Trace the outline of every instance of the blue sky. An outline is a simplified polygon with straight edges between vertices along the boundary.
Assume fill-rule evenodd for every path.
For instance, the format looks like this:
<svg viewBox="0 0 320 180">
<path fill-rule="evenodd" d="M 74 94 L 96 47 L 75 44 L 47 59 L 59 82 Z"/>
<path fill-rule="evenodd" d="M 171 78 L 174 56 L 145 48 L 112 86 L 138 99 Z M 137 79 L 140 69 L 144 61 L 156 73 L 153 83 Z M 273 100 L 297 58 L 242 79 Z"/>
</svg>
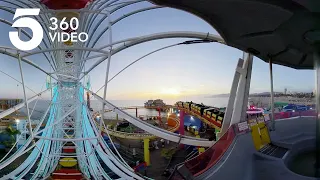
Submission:
<svg viewBox="0 0 320 180">
<path fill-rule="evenodd" d="M 112 81 L 109 86 L 107 98 L 112 99 L 138 99 L 161 98 L 176 98 L 182 96 L 187 96 L 229 93 L 237 61 L 242 56 L 242 52 L 236 49 L 215 43 L 206 44 L 186 45 L 170 48 L 154 54 L 144 59 L 132 66 Z M 141 13 L 130 17 L 113 26 L 113 41 L 160 32 L 171 31 L 191 31 L 217 33 L 211 26 L 201 19 L 191 14 L 178 10 L 167 8 L 163 8 Z M 274 85 L 275 91 L 283 91 L 285 87 L 290 91 L 312 91 L 314 87 L 314 71 L 308 70 L 296 70 L 282 66 L 274 65 Z M 167 45 L 174 44 L 178 42 L 182 42 L 187 39 L 169 39 L 150 42 L 135 46 L 119 53 L 112 57 L 110 78 L 128 64 L 147 53 Z M 254 58 L 251 86 L 250 92 L 264 92 L 270 89 L 268 64 L 257 58 Z M 24 64 L 23 68 L 26 84 L 37 92 L 39 92 L 45 83 L 46 76 L 41 72 L 30 66 Z M 9 97 L 22 97 L 21 86 L 17 86 L 16 82 L 10 78 L 0 73 L 0 98 Z M 17 61 L 4 55 L 0 55 L 0 70 L 10 74 L 20 80 L 20 76 Z M 97 90 L 104 82 L 106 63 L 103 63 L 90 73 L 93 90 Z M 12 29 L 6 25 L 1 25 L 0 32 L 1 46 L 12 46 L 8 37 L 8 32 Z M 130 11 L 151 5 L 147 3 L 139 3 L 112 14 L 114 19 Z M 42 55 L 30 56 L 29 59 L 50 71 L 47 61 L 45 61 Z M 108 43 L 108 34 L 104 34 L 97 46 L 100 46 Z M 0 18 L 11 20 L 13 16 L 0 10 Z M 107 21 L 104 21 L 98 29 L 98 33 L 102 29 L 107 26 Z M 33 95 L 28 90 L 28 96 Z M 93 63 L 87 63 L 88 66 Z"/>
</svg>

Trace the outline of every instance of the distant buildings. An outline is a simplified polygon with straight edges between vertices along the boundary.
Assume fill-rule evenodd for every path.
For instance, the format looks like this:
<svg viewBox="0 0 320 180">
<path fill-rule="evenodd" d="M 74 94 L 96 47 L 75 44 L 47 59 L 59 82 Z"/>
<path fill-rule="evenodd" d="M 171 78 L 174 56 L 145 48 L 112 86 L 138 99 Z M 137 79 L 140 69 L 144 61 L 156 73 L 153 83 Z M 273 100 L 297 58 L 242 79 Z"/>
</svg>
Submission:
<svg viewBox="0 0 320 180">
<path fill-rule="evenodd" d="M 9 124 L 9 123 L 0 122 L 0 133 L 5 131 Z"/>
<path fill-rule="evenodd" d="M 144 104 L 145 107 L 152 106 L 153 104 L 153 100 L 149 100 L 145 103 Z"/>
<path fill-rule="evenodd" d="M 287 97 L 304 98 L 312 98 L 314 97 L 314 93 L 312 92 L 308 93 L 310 92 L 288 92 L 287 90 L 286 94 L 282 92 L 274 92 L 274 97 Z M 260 93 L 250 94 L 250 97 L 270 97 L 271 92 L 267 92 L 263 93 Z"/>
<path fill-rule="evenodd" d="M 166 106 L 166 104 L 162 101 L 164 100 L 158 99 L 154 100 L 149 100 L 143 105 L 147 108 L 153 108 Z"/>
<path fill-rule="evenodd" d="M 27 139 L 26 133 L 23 133 L 29 131 L 28 127 L 27 124 L 28 126 L 28 121 L 26 120 L 18 120 L 20 121 L 16 121 L 16 122 L 13 127 L 14 127 L 21 132 L 20 136 L 21 136 L 18 141 L 17 143 L 17 147 L 18 149 L 26 143 Z M 40 122 L 40 120 L 32 120 L 31 123 L 32 128 L 34 129 Z"/>
<path fill-rule="evenodd" d="M 0 133 L 4 131 L 10 124 L 15 124 L 17 120 L 21 120 L 26 119 L 26 116 L 20 113 L 20 112 L 16 112 L 2 118 L 0 118 Z M 0 113 L 4 111 L 13 107 L 22 102 L 22 100 L 20 99 L 0 99 Z"/>
<path fill-rule="evenodd" d="M 0 112 L 1 112 L 12 107 L 13 107 L 18 104 L 22 102 L 22 100 L 20 99 L 0 99 Z"/>
</svg>

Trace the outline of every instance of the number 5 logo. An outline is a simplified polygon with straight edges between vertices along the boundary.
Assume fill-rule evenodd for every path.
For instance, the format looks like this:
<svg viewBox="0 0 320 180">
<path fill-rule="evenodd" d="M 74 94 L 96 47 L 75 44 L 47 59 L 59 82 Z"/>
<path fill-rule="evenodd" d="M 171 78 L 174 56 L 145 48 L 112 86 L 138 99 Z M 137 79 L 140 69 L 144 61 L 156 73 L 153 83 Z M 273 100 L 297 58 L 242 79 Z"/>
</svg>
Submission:
<svg viewBox="0 0 320 180">
<path fill-rule="evenodd" d="M 13 20 L 14 20 L 19 17 L 22 17 L 16 21 L 13 23 L 12 27 L 19 28 L 30 28 L 33 33 L 33 36 L 31 40 L 27 41 L 23 41 L 20 39 L 19 32 L 17 31 L 13 31 L 9 32 L 9 37 L 12 44 L 17 48 L 21 50 L 26 51 L 32 50 L 39 46 L 40 45 L 43 38 L 43 30 L 40 24 L 35 19 L 27 17 L 23 17 L 22 16 L 38 16 L 40 12 L 40 9 L 17 9 L 14 16 Z"/>
</svg>

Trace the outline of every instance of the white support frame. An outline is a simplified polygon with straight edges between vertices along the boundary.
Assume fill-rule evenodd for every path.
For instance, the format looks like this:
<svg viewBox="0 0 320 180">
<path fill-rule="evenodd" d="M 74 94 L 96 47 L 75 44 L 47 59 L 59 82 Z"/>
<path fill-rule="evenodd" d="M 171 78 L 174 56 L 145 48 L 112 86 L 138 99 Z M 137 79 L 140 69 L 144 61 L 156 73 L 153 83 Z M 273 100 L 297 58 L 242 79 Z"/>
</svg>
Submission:
<svg viewBox="0 0 320 180">
<path fill-rule="evenodd" d="M 243 72 L 242 68 L 244 63 L 244 61 L 243 59 L 239 59 L 235 70 L 234 78 L 232 84 L 230 93 L 226 110 L 220 133 L 217 134 L 218 138 L 219 138 L 227 131 L 231 124 L 232 113 L 233 113 L 235 101 L 236 98 L 239 81 L 241 74 L 241 72 Z"/>
<path fill-rule="evenodd" d="M 103 99 L 106 100 L 107 88 L 108 86 L 109 74 L 111 59 L 112 46 L 110 46 L 109 56 L 108 57 L 106 70 L 105 81 L 104 88 Z M 102 108 L 101 112 L 102 118 L 100 120 L 100 125 L 99 127 L 100 135 L 103 131 L 103 124 L 105 112 L 105 104 L 106 103 L 102 102 Z M 112 44 L 112 29 L 111 18 L 111 14 L 108 10 L 108 18 L 109 36 L 109 44 Z"/>
<path fill-rule="evenodd" d="M 46 177 L 53 172 L 58 163 L 60 158 L 64 156 L 62 149 L 66 142 L 72 142 L 77 147 L 76 156 L 81 170 L 87 178 L 99 178 L 103 177 L 108 179 L 108 175 L 104 171 L 97 157 L 100 156 L 106 164 L 118 175 L 124 179 L 144 179 L 137 175 L 124 161 L 122 157 L 118 158 L 105 143 L 101 136 L 101 131 L 104 127 L 103 121 L 100 122 L 100 132 L 94 123 L 90 113 L 87 109 L 82 108 L 85 103 L 82 96 L 81 85 L 80 80 L 93 69 L 105 60 L 107 60 L 107 66 L 105 82 L 104 97 L 94 96 L 103 103 L 102 111 L 104 112 L 105 105 L 119 113 L 122 116 L 128 118 L 133 124 L 140 125 L 148 131 L 166 139 L 181 143 L 208 147 L 215 143 L 207 140 L 183 136 L 182 137 L 162 129 L 151 126 L 135 118 L 120 110 L 106 100 L 107 86 L 109 81 L 109 73 L 111 56 L 129 47 L 152 40 L 168 38 L 192 38 L 210 40 L 224 44 L 223 39 L 219 36 L 207 33 L 189 32 L 169 32 L 153 34 L 145 36 L 131 38 L 112 43 L 112 25 L 130 16 L 143 12 L 160 8 L 159 6 L 153 6 L 139 9 L 123 15 L 111 22 L 111 17 L 112 13 L 134 4 L 145 1 L 141 0 L 122 2 L 119 0 L 96 0 L 88 7 L 77 11 L 81 16 L 79 30 L 91 32 L 95 33 L 102 22 L 108 17 L 108 27 L 101 31 L 96 38 L 90 38 L 87 43 L 75 43 L 72 47 L 56 42 L 50 44 L 49 36 L 47 32 L 53 32 L 46 27 L 49 23 L 49 18 L 56 13 L 61 12 L 68 12 L 71 10 L 52 10 L 44 9 L 38 17 L 35 17 L 45 30 L 46 35 L 42 45 L 38 47 L 39 50 L 28 52 L 21 51 L 14 48 L 6 47 L 0 47 L 0 53 L 13 57 L 18 58 L 20 67 L 25 102 L 4 112 L 0 113 L 0 117 L 10 114 L 15 110 L 27 106 L 27 111 L 28 109 L 28 103 L 40 96 L 38 95 L 27 100 L 22 69 L 22 62 L 27 63 L 43 72 L 57 81 L 55 87 L 57 95 L 52 95 L 52 107 L 50 110 L 50 117 L 44 130 L 39 130 L 40 125 L 32 131 L 31 125 L 30 135 L 32 135 L 19 153 L 9 158 L 6 162 L 0 163 L 1 168 L 8 165 L 21 155 L 29 151 L 38 152 L 31 162 L 27 161 L 23 163 L 23 167 L 18 168 L 14 172 L 10 173 L 10 177 L 15 177 L 19 178 L 26 174 L 34 165 L 38 158 L 41 162 L 32 178 L 39 179 Z M 36 64 L 25 58 L 37 54 L 43 54 L 50 64 L 53 71 L 53 74 L 48 72 Z M 45 7 L 37 1 L 30 0 L 31 4 L 21 0 L 2 0 L 11 5 L 15 8 L 35 7 Z M 100 38 L 109 30 L 110 34 L 109 44 L 102 47 L 95 47 Z M 101 56 L 101 59 L 85 72 L 82 74 L 82 68 L 87 61 Z M 0 7 L 0 9 L 11 13 L 15 13 L 10 8 Z M 12 23 L 0 18 L 0 22 L 11 26 Z M 89 120 L 90 121 L 90 133 L 84 126 Z M 75 54 L 71 59 L 66 57 L 71 50 Z M 27 31 L 21 30 L 24 35 L 31 38 Z M 72 139 L 63 137 L 71 132 Z M 90 52 L 94 52 L 99 55 L 89 57 Z M 66 58 L 74 63 L 71 65 L 67 65 Z M 31 121 L 29 111 L 28 110 L 28 118 L 29 126 Z M 96 23 L 98 15 L 102 15 L 102 18 Z M 38 141 L 27 148 L 36 138 Z M 85 117 L 86 113 L 90 116 L 88 121 Z M 134 62 L 135 63 L 146 56 L 143 56 Z"/>
<path fill-rule="evenodd" d="M 133 46 L 150 41 L 162 39 L 173 38 L 189 38 L 204 39 L 223 44 L 225 44 L 223 40 L 220 36 L 211 34 L 209 33 L 193 32 L 183 31 L 174 31 L 172 32 L 167 32 L 159 33 L 133 38 L 128 39 L 129 42 L 124 42 L 123 45 L 113 49 L 112 54 L 110 55 L 114 55 L 119 52 Z M 105 58 L 101 58 L 101 59 L 89 68 L 80 78 L 80 80 L 86 75 L 89 73 L 100 64 L 107 59 Z M 107 45 L 102 48 L 106 47 L 108 47 L 111 45 Z"/>
<path fill-rule="evenodd" d="M 242 68 L 237 68 L 237 71 L 241 74 L 240 76 L 240 80 L 237 89 L 234 106 L 231 119 L 231 125 L 239 123 L 242 121 L 247 120 L 242 118 L 246 115 L 246 113 L 243 109 L 247 109 L 247 104 L 243 104 L 243 103 L 248 102 L 248 98 L 250 86 L 252 68 L 253 58 L 253 56 L 249 54 L 244 60 L 244 63 Z"/>
<path fill-rule="evenodd" d="M 253 59 L 253 55 L 248 53 L 243 52 L 243 59 L 247 59 L 248 63 L 246 78 L 245 89 L 244 93 L 244 97 L 243 102 L 241 102 L 243 105 L 241 117 L 240 121 L 242 122 L 247 120 L 247 116 L 246 118 L 247 112 L 246 114 L 248 107 L 248 102 L 250 91 L 251 77 L 252 71 Z"/>
<path fill-rule="evenodd" d="M 116 107 L 116 106 L 109 102 L 105 100 L 104 99 L 93 92 L 87 89 L 85 89 L 89 92 L 100 102 L 104 102 L 107 107 L 117 113 L 119 116 L 124 118 L 131 123 L 136 126 L 156 136 L 175 142 L 180 142 L 181 144 L 185 144 L 197 146 L 209 147 L 213 145 L 214 143 L 213 141 L 209 141 L 206 139 L 202 139 L 186 136 L 181 136 L 172 132 L 156 127 L 152 125 L 137 118 L 132 116 L 124 111 Z"/>
</svg>

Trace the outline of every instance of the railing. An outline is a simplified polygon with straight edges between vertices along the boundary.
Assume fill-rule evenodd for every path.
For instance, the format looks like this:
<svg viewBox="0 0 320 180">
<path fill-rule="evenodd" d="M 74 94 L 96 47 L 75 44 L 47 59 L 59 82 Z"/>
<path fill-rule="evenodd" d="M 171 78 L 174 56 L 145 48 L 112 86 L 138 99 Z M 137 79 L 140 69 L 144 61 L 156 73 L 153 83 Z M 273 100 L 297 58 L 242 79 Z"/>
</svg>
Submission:
<svg viewBox="0 0 320 180">
<path fill-rule="evenodd" d="M 113 136 L 121 137 L 122 138 L 126 138 L 130 139 L 136 137 L 139 139 L 151 138 L 155 138 L 153 137 L 155 136 L 149 133 L 129 133 L 125 132 L 117 131 L 110 129 L 108 129 L 109 134 Z"/>
<path fill-rule="evenodd" d="M 235 132 L 237 125 L 232 125 L 228 130 L 213 146 L 208 149 L 203 153 L 185 162 L 184 165 L 189 171 L 193 176 L 198 176 L 212 167 L 217 163 L 228 149 L 232 143 L 238 132 L 243 132 L 247 129 L 241 130 L 237 129 L 237 132 Z M 294 117 L 309 116 L 316 116 L 316 111 L 312 110 L 307 110 L 309 111 L 286 112 L 282 112 L 276 113 L 274 115 L 275 120 L 281 119 L 285 119 Z M 177 171 L 177 166 L 176 166 L 174 171 L 172 175 L 171 175 L 169 179 L 179 180 L 180 179 L 184 179 L 182 175 Z M 265 118 L 265 121 L 269 121 L 270 119 L 269 115 L 266 116 L 269 118 Z M 243 123 L 239 123 L 239 125 Z M 246 125 L 246 122 L 242 122 L 245 123 Z"/>
<path fill-rule="evenodd" d="M 178 165 L 176 165 L 173 172 L 169 177 L 168 180 L 185 180 L 185 179 L 179 172 L 178 170 L 177 172 Z M 181 165 L 180 163 L 179 165 Z"/>
<path fill-rule="evenodd" d="M 118 131 L 116 131 L 112 129 L 108 128 L 108 131 L 110 135 L 122 138 L 133 139 L 152 139 L 157 137 L 155 135 L 146 132 L 140 133 L 130 133 Z M 179 118 L 175 116 L 169 116 L 167 121 L 172 120 L 174 126 L 170 126 L 167 130 L 173 132 L 174 132 L 179 128 L 180 124 Z"/>
<path fill-rule="evenodd" d="M 232 143 L 236 135 L 235 131 L 234 130 L 234 126 L 231 126 L 228 130 L 214 145 L 198 156 L 184 163 L 185 166 L 190 172 L 193 176 L 197 176 L 201 174 L 210 168 L 218 162 L 223 155 L 228 149 L 229 147 Z"/>
<path fill-rule="evenodd" d="M 184 111 L 185 113 L 193 116 L 196 117 L 208 125 L 217 129 L 220 129 L 222 125 L 222 122 L 224 121 L 219 122 L 215 120 L 211 120 L 213 119 L 206 117 L 208 116 L 204 116 L 200 115 L 200 112 L 196 113 L 191 110 L 191 111 L 185 108 L 179 107 L 181 108 L 177 108 L 181 111 Z"/>
<path fill-rule="evenodd" d="M 142 150 L 142 153 L 139 149 L 135 149 L 135 155 L 133 155 L 133 147 L 131 150 L 130 148 L 126 146 L 120 145 L 120 148 L 118 148 L 118 151 L 120 154 L 126 161 L 129 165 L 132 163 L 135 165 L 135 164 L 137 160 L 142 160 L 144 159 L 143 152 Z"/>
<path fill-rule="evenodd" d="M 194 146 L 188 146 L 186 145 L 185 149 L 182 150 L 186 152 L 184 152 L 179 151 L 179 150 L 174 153 L 171 157 L 165 169 L 165 170 L 170 172 L 172 174 L 169 177 L 169 179 L 172 178 L 172 177 L 176 171 L 177 167 L 185 162 L 182 162 L 189 159 L 186 157 L 190 157 L 190 156 L 193 151 Z M 181 158 L 181 154 L 184 159 L 180 162 L 179 163 L 174 165 L 173 167 L 172 164 L 171 164 L 174 158 L 175 158 Z M 187 153 L 187 156 L 183 157 L 183 154 L 186 153 Z M 180 154 L 180 157 L 179 156 Z"/>
<path fill-rule="evenodd" d="M 275 113 L 274 115 L 274 119 L 276 120 L 281 119 L 285 119 L 294 117 L 309 116 L 316 116 L 316 111 L 314 110 L 307 110 L 309 111 L 305 111 L 289 112 L 283 112 Z M 268 120 L 270 119 L 269 117 Z"/>
</svg>

